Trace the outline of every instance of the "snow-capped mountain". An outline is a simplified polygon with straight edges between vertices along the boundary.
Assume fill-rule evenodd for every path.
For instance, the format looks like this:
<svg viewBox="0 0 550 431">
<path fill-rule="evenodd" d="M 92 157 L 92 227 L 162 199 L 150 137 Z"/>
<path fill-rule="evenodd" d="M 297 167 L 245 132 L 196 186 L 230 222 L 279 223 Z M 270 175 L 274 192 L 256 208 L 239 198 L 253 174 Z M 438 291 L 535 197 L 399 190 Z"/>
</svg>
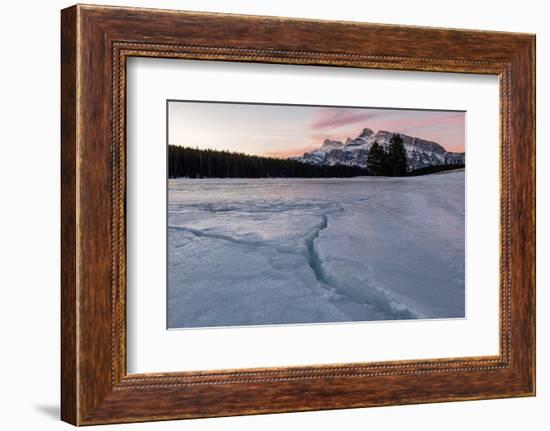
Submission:
<svg viewBox="0 0 550 431">
<path fill-rule="evenodd" d="M 321 147 L 313 151 L 304 153 L 303 156 L 294 157 L 295 160 L 320 165 L 334 165 L 339 164 L 366 167 L 370 148 L 375 141 L 388 150 L 393 132 L 381 130 L 376 133 L 366 127 L 355 139 L 347 138 L 346 142 L 326 139 Z M 407 169 L 411 170 L 429 166 L 447 164 L 465 164 L 465 153 L 448 152 L 440 144 L 400 133 L 407 156 Z"/>
</svg>

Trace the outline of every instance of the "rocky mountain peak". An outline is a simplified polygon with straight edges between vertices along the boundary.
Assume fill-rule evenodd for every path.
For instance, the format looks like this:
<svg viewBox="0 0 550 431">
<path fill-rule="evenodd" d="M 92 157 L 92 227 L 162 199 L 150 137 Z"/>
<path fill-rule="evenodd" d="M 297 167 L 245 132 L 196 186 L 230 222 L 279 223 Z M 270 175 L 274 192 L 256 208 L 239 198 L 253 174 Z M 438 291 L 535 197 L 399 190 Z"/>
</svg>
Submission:
<svg viewBox="0 0 550 431">
<path fill-rule="evenodd" d="M 331 147 L 335 148 L 342 147 L 344 144 L 340 141 L 328 139 L 325 139 L 322 146 L 324 148 Z"/>
<path fill-rule="evenodd" d="M 381 130 L 374 133 L 372 129 L 364 128 L 355 139 L 348 137 L 344 144 L 337 140 L 325 139 L 321 147 L 294 159 L 318 165 L 334 165 L 341 164 L 351 166 L 359 166 L 365 168 L 367 164 L 368 155 L 371 145 L 376 142 L 388 151 L 392 137 L 396 132 Z M 439 143 L 399 133 L 407 156 L 407 164 L 409 170 L 430 166 L 445 164 L 465 164 L 465 154 L 448 152 Z"/>
<path fill-rule="evenodd" d="M 372 129 L 368 128 L 364 128 L 363 130 L 358 137 L 362 138 L 366 138 L 370 137 L 374 133 Z"/>
</svg>

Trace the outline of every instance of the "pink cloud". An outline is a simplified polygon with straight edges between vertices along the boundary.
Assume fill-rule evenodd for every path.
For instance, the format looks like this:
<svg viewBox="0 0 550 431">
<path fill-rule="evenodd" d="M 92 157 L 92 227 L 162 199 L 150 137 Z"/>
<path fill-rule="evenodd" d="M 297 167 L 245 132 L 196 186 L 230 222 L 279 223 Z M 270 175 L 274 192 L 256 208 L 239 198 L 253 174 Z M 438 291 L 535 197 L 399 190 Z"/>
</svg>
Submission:
<svg viewBox="0 0 550 431">
<path fill-rule="evenodd" d="M 398 118 L 384 122 L 384 126 L 392 131 L 405 133 L 406 132 L 429 127 L 445 125 L 450 126 L 464 125 L 464 113 L 459 113 L 457 114 L 452 114 L 445 116 L 434 116 L 430 118 L 418 119 Z"/>
<path fill-rule="evenodd" d="M 360 122 L 371 119 L 376 116 L 376 113 L 371 112 L 359 111 L 355 109 L 335 108 L 327 108 L 329 109 L 324 109 L 317 112 L 313 121 L 310 125 L 312 129 L 317 129 L 334 128 L 357 123 Z"/>
</svg>

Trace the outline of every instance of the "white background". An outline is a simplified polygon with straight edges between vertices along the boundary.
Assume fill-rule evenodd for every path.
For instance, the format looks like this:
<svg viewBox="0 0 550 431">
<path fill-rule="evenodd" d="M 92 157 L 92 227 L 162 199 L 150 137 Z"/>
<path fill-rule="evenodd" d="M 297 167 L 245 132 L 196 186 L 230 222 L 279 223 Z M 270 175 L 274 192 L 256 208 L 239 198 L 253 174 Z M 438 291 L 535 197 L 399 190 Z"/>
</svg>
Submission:
<svg viewBox="0 0 550 431">
<path fill-rule="evenodd" d="M 2 336 L 0 399 L 2 407 L 0 427 L 11 430 L 28 429 L 53 430 L 71 428 L 57 420 L 59 403 L 59 87 L 59 9 L 71 3 L 63 1 L 4 2 L 0 19 L 2 47 L 2 64 L 0 68 L 1 138 L 0 179 L 2 198 L 0 233 L 1 270 L 0 275 L 0 313 Z M 550 28 L 544 2 L 534 0 L 481 2 L 477 0 L 465 0 L 458 2 L 387 0 L 382 2 L 287 0 L 244 1 L 230 0 L 167 1 L 139 0 L 112 2 L 105 0 L 101 3 L 227 12 L 449 27 L 532 32 L 537 32 L 537 81 L 538 195 L 538 349 L 538 397 L 531 398 L 288 414 L 100 427 L 95 429 L 194 430 L 277 430 L 286 428 L 328 430 L 400 429 L 415 430 L 469 430 L 484 427 L 501 430 L 547 429 L 550 418 L 548 406 L 550 402 L 550 340 L 549 297 L 546 292 L 550 278 L 547 262 L 550 258 L 550 232 L 544 220 L 550 218 L 550 171 L 540 162 L 550 159 L 548 122 L 540 119 L 550 118 L 549 77 Z"/>
<path fill-rule="evenodd" d="M 127 168 L 128 172 L 127 224 L 128 316 L 128 372 L 132 373 L 359 362 L 470 356 L 498 355 L 499 297 L 499 228 L 496 222 L 499 216 L 499 82 L 496 76 L 339 68 L 217 62 L 143 58 L 130 60 L 128 64 Z M 340 106 L 365 106 L 461 110 L 467 112 L 466 129 L 466 319 L 342 323 L 317 325 L 268 325 L 255 327 L 166 330 L 166 141 L 166 99 L 176 99 L 320 104 Z"/>
</svg>

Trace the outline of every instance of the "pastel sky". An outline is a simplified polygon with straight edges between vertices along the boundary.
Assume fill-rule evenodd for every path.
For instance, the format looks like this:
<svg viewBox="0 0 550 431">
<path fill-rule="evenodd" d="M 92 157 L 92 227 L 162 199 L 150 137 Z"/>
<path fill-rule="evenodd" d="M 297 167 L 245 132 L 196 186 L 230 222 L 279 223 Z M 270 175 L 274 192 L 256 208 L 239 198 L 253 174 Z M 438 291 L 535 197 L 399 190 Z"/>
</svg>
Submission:
<svg viewBox="0 0 550 431">
<path fill-rule="evenodd" d="M 197 102 L 169 101 L 169 143 L 174 145 L 242 152 L 249 154 L 285 157 L 300 155 L 307 151 L 320 147 L 326 138 L 345 141 L 347 137 L 355 138 L 365 128 L 401 133 L 436 142 L 449 151 L 463 152 L 465 145 L 465 113 L 456 111 L 437 111 L 394 109 L 327 107 L 311 106 Z"/>
</svg>

